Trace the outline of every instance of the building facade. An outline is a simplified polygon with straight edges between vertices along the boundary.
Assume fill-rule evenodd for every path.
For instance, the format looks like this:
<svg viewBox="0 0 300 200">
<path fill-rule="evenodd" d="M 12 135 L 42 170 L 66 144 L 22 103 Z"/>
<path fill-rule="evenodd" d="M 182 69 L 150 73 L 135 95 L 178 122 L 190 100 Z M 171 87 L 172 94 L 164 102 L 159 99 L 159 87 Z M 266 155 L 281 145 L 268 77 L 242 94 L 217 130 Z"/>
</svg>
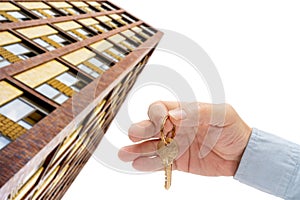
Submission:
<svg viewBox="0 0 300 200">
<path fill-rule="evenodd" d="M 163 34 L 109 1 L 63 1 L 59 0 L 35 1 L 6 1 L 0 0 L 0 200 L 21 199 L 60 199 L 69 187 L 100 142 L 129 91 L 135 82 Z"/>
</svg>

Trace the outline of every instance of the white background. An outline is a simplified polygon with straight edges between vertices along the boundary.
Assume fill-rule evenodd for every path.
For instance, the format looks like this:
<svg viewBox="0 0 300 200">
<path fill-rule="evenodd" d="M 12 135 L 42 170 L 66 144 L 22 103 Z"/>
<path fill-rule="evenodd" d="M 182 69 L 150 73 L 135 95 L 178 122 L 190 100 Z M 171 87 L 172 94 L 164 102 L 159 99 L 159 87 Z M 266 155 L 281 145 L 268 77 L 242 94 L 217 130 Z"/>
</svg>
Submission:
<svg viewBox="0 0 300 200">
<path fill-rule="evenodd" d="M 114 3 L 122 7 L 153 26 L 160 28 L 173 30 L 183 34 L 195 41 L 206 51 L 216 65 L 224 85 L 227 102 L 233 105 L 240 115 L 249 125 L 275 134 L 300 144 L 300 129 L 299 125 L 300 101 L 299 88 L 300 82 L 299 73 L 300 61 L 299 57 L 300 49 L 300 22 L 299 1 L 255 0 L 250 1 L 232 0 L 212 0 L 208 1 L 196 0 L 175 1 L 165 0 L 140 1 L 128 0 L 114 0 Z M 118 172 L 103 165 L 92 158 L 85 167 L 65 196 L 63 200 L 116 198 L 131 199 L 183 199 L 187 198 L 200 199 L 255 199 L 272 200 L 276 198 L 239 183 L 231 178 L 210 178 L 179 172 L 173 172 L 173 183 L 170 191 L 163 191 L 163 173 L 159 172 L 143 175 L 134 175 Z M 139 121 L 145 119 L 148 105 L 153 101 L 160 100 L 173 100 L 174 96 L 163 88 L 156 86 L 147 86 L 130 94 L 129 113 L 133 121 Z M 157 51 L 150 60 L 150 63 L 160 64 L 171 67 L 188 78 L 196 94 L 198 101 L 211 102 L 210 96 L 201 77 L 195 78 L 188 65 L 176 57 Z M 131 143 L 120 129 L 113 123 L 106 135 L 106 139 L 110 141 L 118 148 Z M 113 152 L 103 152 L 116 159 L 117 154 Z M 104 150 L 103 145 L 99 146 L 99 151 Z"/>
</svg>

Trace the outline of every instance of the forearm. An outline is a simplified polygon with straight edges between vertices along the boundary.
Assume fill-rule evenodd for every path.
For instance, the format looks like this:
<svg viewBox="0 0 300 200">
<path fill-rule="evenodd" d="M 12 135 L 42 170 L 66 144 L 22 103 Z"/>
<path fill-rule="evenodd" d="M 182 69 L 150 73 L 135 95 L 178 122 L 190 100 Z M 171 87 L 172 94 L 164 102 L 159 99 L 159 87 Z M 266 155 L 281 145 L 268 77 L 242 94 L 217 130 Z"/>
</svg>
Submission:
<svg viewBox="0 0 300 200">
<path fill-rule="evenodd" d="M 289 200 L 300 200 L 300 146 L 298 145 L 275 136 L 253 128 L 252 134 L 247 147 L 245 151 L 238 169 L 234 177 L 241 182 L 273 195 Z"/>
</svg>

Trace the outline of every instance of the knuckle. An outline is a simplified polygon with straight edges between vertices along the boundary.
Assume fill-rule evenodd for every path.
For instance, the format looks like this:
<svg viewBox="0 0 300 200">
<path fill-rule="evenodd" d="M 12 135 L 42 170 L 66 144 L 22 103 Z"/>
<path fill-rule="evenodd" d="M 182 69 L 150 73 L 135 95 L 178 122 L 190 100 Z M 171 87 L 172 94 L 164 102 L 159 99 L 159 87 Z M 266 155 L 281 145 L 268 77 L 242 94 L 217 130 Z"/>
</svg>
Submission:
<svg viewBox="0 0 300 200">
<path fill-rule="evenodd" d="M 148 117 L 150 114 L 151 110 L 152 110 L 158 105 L 160 105 L 164 103 L 161 101 L 156 101 L 154 102 L 149 105 L 148 112 Z"/>
</svg>

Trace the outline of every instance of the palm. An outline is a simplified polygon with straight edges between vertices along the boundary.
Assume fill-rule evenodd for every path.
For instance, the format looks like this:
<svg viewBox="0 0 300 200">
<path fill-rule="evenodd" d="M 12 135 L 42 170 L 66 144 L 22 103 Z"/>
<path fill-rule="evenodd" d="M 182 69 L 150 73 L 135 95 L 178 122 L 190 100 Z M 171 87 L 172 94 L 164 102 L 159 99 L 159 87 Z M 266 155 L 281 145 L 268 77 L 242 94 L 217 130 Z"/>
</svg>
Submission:
<svg viewBox="0 0 300 200">
<path fill-rule="evenodd" d="M 237 168 L 245 147 L 247 143 L 249 130 L 244 130 L 248 128 L 248 127 L 240 118 L 237 114 L 232 107 L 227 107 L 224 125 L 221 127 L 208 125 L 206 124 L 199 126 L 197 132 L 190 145 L 178 158 L 175 163 L 177 170 L 188 172 L 201 175 L 210 176 L 230 176 L 234 175 Z M 210 147 L 203 145 L 206 136 L 209 132 L 211 134 L 215 134 L 216 136 L 212 146 Z M 202 148 L 207 151 L 207 155 L 199 158 L 200 149 Z"/>
<path fill-rule="evenodd" d="M 197 134 L 189 148 L 183 152 L 181 156 L 176 160 L 174 168 L 178 170 L 206 176 L 221 176 L 219 175 L 228 176 L 232 176 L 236 170 L 238 166 L 238 159 L 233 158 L 236 157 L 236 158 L 240 157 L 235 155 L 234 151 L 242 152 L 238 148 L 239 144 L 230 145 L 226 145 L 225 140 L 222 140 L 223 134 L 226 135 L 226 130 L 222 131 L 221 135 L 219 140 L 211 151 L 203 158 L 199 158 L 199 151 L 202 145 L 203 137 L 199 136 L 204 134 L 205 130 L 203 127 L 199 129 L 199 134 Z"/>
</svg>

